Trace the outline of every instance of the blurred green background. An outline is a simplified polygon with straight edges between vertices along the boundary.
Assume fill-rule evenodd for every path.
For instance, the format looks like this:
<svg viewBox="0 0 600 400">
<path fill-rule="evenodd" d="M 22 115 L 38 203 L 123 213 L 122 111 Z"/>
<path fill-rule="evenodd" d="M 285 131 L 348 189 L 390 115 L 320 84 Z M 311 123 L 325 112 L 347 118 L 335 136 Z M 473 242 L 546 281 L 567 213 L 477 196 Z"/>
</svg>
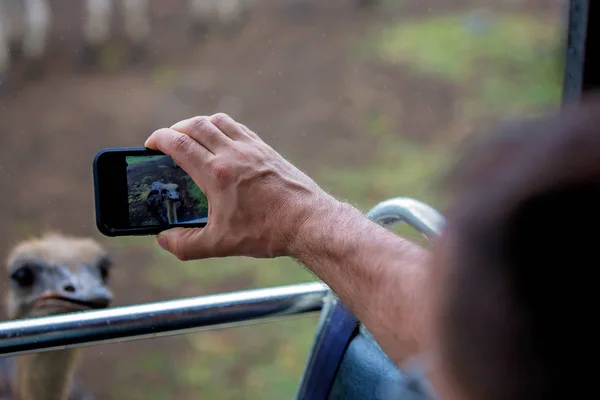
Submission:
<svg viewBox="0 0 600 400">
<path fill-rule="evenodd" d="M 140 146 L 152 131 L 193 115 L 225 111 L 254 129 L 268 142 L 330 192 L 365 211 L 388 197 L 409 195 L 444 210 L 445 200 L 437 185 L 459 142 L 469 135 L 484 131 L 500 120 L 536 114 L 560 104 L 566 24 L 565 2 L 556 0 L 486 1 L 432 0 L 381 1 L 375 9 L 362 10 L 352 1 L 333 0 L 329 2 L 257 0 L 243 28 L 231 35 L 212 33 L 200 38 L 189 34 L 183 1 L 153 0 L 153 28 L 149 55 L 141 65 L 128 65 L 124 38 L 115 32 L 98 65 L 83 70 L 77 64 L 78 21 L 83 11 L 74 3 L 54 1 L 57 12 L 43 76 L 28 79 L 16 65 L 16 90 L 0 97 L 0 182 L 7 190 L 1 200 L 0 244 L 4 252 L 20 240 L 50 229 L 92 236 L 103 242 L 118 261 L 111 281 L 119 305 L 310 281 L 315 277 L 289 259 L 259 260 L 244 258 L 217 259 L 182 263 L 159 249 L 152 238 L 102 238 L 95 229 L 91 169 L 92 156 L 103 147 Z M 294 395 L 317 324 L 317 316 L 261 325 L 87 348 L 80 372 L 98 399 L 287 399 Z M 416 237 L 408 228 L 400 228 L 397 232 Z"/>
</svg>

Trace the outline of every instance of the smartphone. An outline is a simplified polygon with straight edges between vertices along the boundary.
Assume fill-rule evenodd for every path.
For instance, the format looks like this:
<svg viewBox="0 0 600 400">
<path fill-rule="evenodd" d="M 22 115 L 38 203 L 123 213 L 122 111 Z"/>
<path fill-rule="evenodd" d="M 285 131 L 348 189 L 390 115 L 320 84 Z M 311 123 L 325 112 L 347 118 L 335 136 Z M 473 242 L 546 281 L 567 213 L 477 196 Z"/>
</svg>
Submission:
<svg viewBox="0 0 600 400">
<path fill-rule="evenodd" d="M 161 152 L 143 148 L 114 148 L 101 150 L 93 159 L 93 169 L 96 221 L 99 231 L 106 236 L 132 236 L 155 235 L 164 230 L 176 227 L 205 227 L 208 221 L 208 202 L 207 198 L 190 176 L 168 156 Z"/>
</svg>

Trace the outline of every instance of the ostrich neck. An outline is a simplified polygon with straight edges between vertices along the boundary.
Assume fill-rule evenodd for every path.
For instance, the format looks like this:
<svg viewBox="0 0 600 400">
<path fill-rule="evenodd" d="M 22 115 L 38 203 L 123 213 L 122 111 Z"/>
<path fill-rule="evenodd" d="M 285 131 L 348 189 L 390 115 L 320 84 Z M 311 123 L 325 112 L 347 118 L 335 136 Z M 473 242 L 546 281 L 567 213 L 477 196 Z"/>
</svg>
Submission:
<svg viewBox="0 0 600 400">
<path fill-rule="evenodd" d="M 17 389 L 19 393 L 19 400 L 67 400 L 79 352 L 77 349 L 70 349 L 56 351 L 37 353 L 18 357 L 17 364 Z"/>
<path fill-rule="evenodd" d="M 164 200 L 164 204 L 167 211 L 167 218 L 169 222 L 170 223 L 178 223 L 175 202 L 171 199 L 168 198 Z"/>
</svg>

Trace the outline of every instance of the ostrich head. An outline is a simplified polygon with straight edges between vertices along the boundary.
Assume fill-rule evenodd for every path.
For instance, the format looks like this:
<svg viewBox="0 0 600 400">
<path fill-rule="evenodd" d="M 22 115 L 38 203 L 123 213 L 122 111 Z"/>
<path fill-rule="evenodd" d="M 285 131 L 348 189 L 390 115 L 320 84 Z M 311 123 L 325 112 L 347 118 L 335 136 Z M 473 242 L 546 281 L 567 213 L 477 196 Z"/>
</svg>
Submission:
<svg viewBox="0 0 600 400">
<path fill-rule="evenodd" d="M 10 319 L 17 319 L 44 316 L 93 309 L 100 309 L 108 307 L 112 301 L 112 293 L 107 285 L 111 263 L 103 247 L 93 239 L 69 237 L 58 234 L 51 234 L 20 243 L 11 252 L 8 258 L 7 267 L 11 282 L 7 297 L 7 313 Z"/>
<path fill-rule="evenodd" d="M 172 183 L 165 183 L 156 181 L 151 184 L 151 192 L 156 192 L 160 194 L 162 200 L 171 200 L 175 202 L 181 201 L 179 185 Z"/>
<path fill-rule="evenodd" d="M 162 198 L 166 200 L 167 199 L 172 200 L 176 202 L 180 201 L 179 185 L 173 183 L 169 183 L 167 184 L 163 184 L 161 188 L 161 192 Z"/>
</svg>

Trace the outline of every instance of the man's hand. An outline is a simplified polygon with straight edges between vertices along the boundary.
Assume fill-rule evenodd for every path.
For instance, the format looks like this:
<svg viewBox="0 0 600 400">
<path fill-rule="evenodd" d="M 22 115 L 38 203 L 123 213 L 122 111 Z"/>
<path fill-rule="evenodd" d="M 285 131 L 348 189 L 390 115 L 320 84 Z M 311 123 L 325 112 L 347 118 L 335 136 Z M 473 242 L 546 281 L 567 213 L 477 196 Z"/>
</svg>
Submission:
<svg viewBox="0 0 600 400">
<path fill-rule="evenodd" d="M 192 178 L 206 195 L 209 202 L 208 224 L 203 229 L 176 228 L 161 233 L 158 237 L 159 244 L 180 259 L 185 260 L 229 256 L 273 257 L 291 255 L 301 237 L 302 226 L 311 218 L 330 214 L 341 205 L 325 192 L 312 180 L 287 161 L 251 130 L 223 113 L 210 116 L 201 116 L 181 121 L 171 127 L 155 131 L 145 143 L 146 147 L 163 152 L 173 158 Z"/>
<path fill-rule="evenodd" d="M 256 257 L 291 256 L 303 264 L 327 284 L 369 329 L 393 361 L 401 362 L 423 348 L 425 319 L 423 308 L 425 285 L 429 273 L 427 252 L 369 220 L 356 208 L 336 200 L 325 192 L 312 180 L 293 166 L 249 129 L 222 113 L 207 117 L 194 117 L 153 133 L 147 141 L 146 146 L 171 156 L 193 179 L 209 199 L 208 225 L 203 229 L 177 228 L 160 233 L 158 243 L 182 260 L 240 255 Z"/>
</svg>

